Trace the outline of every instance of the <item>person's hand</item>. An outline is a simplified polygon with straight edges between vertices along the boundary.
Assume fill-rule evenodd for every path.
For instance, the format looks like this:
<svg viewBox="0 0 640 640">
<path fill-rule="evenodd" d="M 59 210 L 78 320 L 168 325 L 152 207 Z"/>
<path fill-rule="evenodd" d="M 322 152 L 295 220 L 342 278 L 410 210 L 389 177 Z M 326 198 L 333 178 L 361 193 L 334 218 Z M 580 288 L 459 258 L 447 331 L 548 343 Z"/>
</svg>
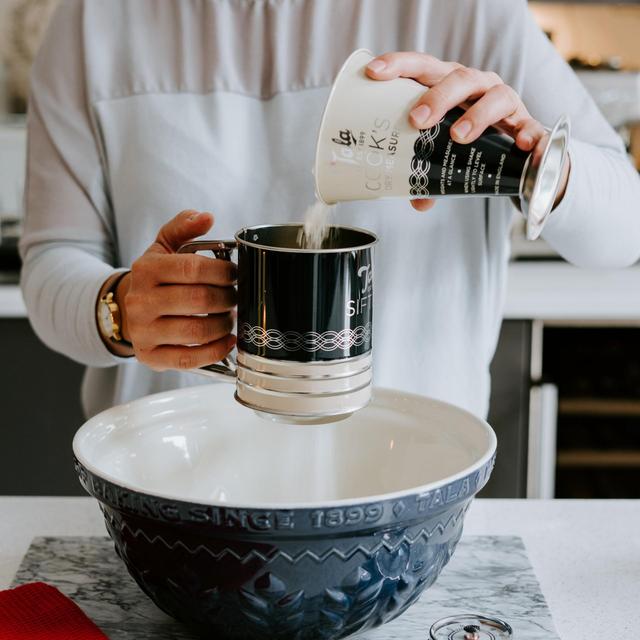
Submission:
<svg viewBox="0 0 640 640">
<path fill-rule="evenodd" d="M 494 72 L 485 72 L 464 66 L 458 63 L 442 61 L 428 54 L 413 52 L 394 52 L 375 57 L 367 67 L 367 75 L 374 80 L 388 80 L 400 77 L 411 78 L 430 88 L 410 111 L 409 122 L 418 129 L 432 128 L 451 109 L 463 103 L 472 103 L 463 115 L 453 125 L 450 131 L 451 137 L 455 142 L 465 144 L 475 141 L 489 126 L 494 125 L 514 138 L 517 146 L 524 151 L 531 151 L 546 134 L 544 127 L 530 115 L 516 91 L 509 86 Z M 411 201 L 412 206 L 419 211 L 426 211 L 435 204 L 435 199 L 419 199 Z M 560 201 L 565 191 L 569 172 L 569 161 L 565 167 L 556 202 Z"/>
<path fill-rule="evenodd" d="M 155 241 L 140 258 L 133 263 L 131 271 L 119 281 L 115 296 L 121 311 L 123 339 L 132 344 L 137 359 L 155 370 L 196 368 L 222 360 L 234 347 L 236 340 L 232 333 L 235 318 L 236 292 L 234 285 L 238 268 L 231 262 L 195 254 L 176 254 L 181 245 L 207 232 L 213 225 L 213 214 L 193 211 L 183 211 L 161 228 Z"/>
</svg>

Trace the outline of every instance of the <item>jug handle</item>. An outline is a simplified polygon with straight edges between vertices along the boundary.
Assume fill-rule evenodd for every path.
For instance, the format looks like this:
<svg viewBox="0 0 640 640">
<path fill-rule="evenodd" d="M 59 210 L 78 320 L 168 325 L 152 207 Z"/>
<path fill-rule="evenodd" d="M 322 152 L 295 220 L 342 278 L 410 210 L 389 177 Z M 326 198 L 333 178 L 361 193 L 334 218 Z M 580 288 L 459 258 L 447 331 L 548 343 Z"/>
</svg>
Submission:
<svg viewBox="0 0 640 640">
<path fill-rule="evenodd" d="M 179 247 L 177 253 L 195 253 L 199 251 L 211 251 L 216 259 L 231 261 L 231 252 L 237 248 L 237 242 L 234 240 L 201 240 L 186 243 Z M 216 378 L 228 382 L 235 382 L 237 366 L 233 356 L 229 355 L 223 359 L 220 363 L 213 363 L 190 371 L 198 374 Z"/>
</svg>

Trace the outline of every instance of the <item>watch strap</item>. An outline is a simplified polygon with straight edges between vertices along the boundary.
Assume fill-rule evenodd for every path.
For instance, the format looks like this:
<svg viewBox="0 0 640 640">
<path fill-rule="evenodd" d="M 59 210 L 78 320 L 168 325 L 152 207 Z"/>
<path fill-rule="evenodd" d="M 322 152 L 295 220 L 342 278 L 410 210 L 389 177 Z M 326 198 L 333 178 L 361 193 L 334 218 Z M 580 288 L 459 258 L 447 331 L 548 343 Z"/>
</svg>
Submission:
<svg viewBox="0 0 640 640">
<path fill-rule="evenodd" d="M 99 293 L 98 300 L 96 307 L 96 320 L 98 331 L 103 340 L 108 347 L 112 349 L 111 345 L 117 350 L 116 355 L 128 357 L 133 355 L 133 345 L 129 342 L 123 339 L 121 332 L 122 328 L 121 324 L 121 312 L 115 300 L 115 292 L 122 278 L 131 271 L 127 270 L 120 270 L 105 282 Z M 105 335 L 98 315 L 101 311 L 100 307 L 104 304 L 108 304 L 112 318 L 112 335 Z M 123 349 L 129 353 L 119 353 Z"/>
</svg>

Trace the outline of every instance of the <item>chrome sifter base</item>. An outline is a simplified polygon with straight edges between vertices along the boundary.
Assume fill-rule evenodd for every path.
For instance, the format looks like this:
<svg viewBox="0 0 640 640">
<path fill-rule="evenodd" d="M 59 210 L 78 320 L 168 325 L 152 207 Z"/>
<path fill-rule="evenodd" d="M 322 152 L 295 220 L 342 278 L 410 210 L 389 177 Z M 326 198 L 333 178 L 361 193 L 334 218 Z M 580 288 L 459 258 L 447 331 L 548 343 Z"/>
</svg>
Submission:
<svg viewBox="0 0 640 640">
<path fill-rule="evenodd" d="M 322 424 L 340 421 L 366 406 L 370 402 L 372 393 L 372 353 L 340 360 L 307 362 L 296 362 L 263 358 L 240 351 L 237 357 L 237 368 L 236 401 L 254 410 L 262 417 L 271 421 L 295 424 Z"/>
<path fill-rule="evenodd" d="M 285 424 L 308 425 L 315 425 L 328 424 L 342 421 L 350 417 L 355 412 L 344 413 L 333 416 L 307 417 L 301 416 L 282 415 L 261 411 L 254 408 L 254 413 L 260 418 L 271 422 Z"/>
</svg>

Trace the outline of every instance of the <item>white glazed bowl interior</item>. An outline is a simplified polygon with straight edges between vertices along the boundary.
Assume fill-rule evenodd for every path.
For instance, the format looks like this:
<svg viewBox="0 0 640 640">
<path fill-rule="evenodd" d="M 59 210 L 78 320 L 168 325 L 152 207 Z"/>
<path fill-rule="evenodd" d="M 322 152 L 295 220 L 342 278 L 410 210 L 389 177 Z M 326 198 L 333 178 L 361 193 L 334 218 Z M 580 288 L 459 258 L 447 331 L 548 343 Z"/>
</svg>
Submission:
<svg viewBox="0 0 640 640">
<path fill-rule="evenodd" d="M 372 403 L 346 420 L 332 424 L 301 426 L 269 422 L 237 403 L 228 384 L 212 384 L 153 395 L 108 410 L 89 420 L 77 433 L 73 445 L 76 458 L 92 473 L 123 487 L 146 494 L 204 504 L 227 504 L 239 507 L 278 507 L 299 508 L 316 505 L 351 504 L 423 492 L 463 477 L 482 467 L 495 452 L 496 438 L 489 424 L 458 408 L 420 396 L 387 389 L 375 388 Z"/>
</svg>

